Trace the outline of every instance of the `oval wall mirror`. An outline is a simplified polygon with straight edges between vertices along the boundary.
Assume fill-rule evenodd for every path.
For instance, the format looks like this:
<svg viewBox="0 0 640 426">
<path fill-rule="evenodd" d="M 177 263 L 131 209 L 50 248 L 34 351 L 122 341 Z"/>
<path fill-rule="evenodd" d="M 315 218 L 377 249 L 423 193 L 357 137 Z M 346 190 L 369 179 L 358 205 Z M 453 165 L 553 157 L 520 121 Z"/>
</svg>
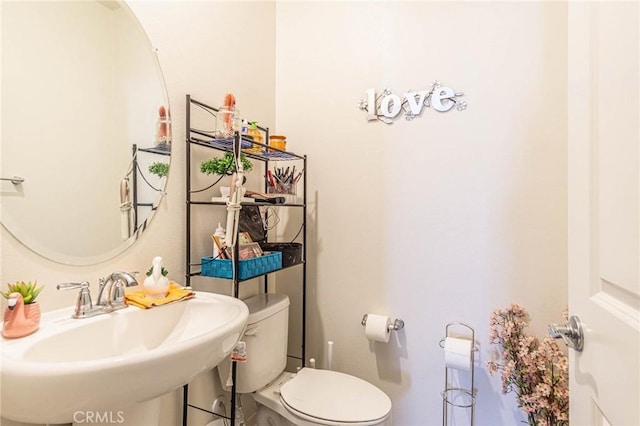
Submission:
<svg viewBox="0 0 640 426">
<path fill-rule="evenodd" d="M 22 243 L 35 252 L 56 262 L 74 265 L 86 265 L 102 262 L 122 252 L 134 242 L 147 227 L 164 193 L 170 159 L 170 141 L 171 133 L 167 93 L 157 58 L 146 34 L 129 7 L 123 1 L 90 1 L 2 2 L 2 129 L 0 178 L 22 177 L 23 183 L 0 180 L 1 218 L 3 226 Z"/>
</svg>

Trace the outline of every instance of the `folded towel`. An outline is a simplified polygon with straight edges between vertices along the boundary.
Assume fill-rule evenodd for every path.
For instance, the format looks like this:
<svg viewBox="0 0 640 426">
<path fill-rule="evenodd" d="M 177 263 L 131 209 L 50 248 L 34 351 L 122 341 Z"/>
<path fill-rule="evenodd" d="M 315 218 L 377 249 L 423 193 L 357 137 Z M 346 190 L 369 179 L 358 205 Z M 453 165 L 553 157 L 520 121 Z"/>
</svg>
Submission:
<svg viewBox="0 0 640 426">
<path fill-rule="evenodd" d="M 190 289 L 185 289 L 174 282 L 170 282 L 169 290 L 165 298 L 151 298 L 146 296 L 143 290 L 127 292 L 125 295 L 125 301 L 127 305 L 136 306 L 142 309 L 146 309 L 188 299 L 194 296 L 196 294 Z"/>
</svg>

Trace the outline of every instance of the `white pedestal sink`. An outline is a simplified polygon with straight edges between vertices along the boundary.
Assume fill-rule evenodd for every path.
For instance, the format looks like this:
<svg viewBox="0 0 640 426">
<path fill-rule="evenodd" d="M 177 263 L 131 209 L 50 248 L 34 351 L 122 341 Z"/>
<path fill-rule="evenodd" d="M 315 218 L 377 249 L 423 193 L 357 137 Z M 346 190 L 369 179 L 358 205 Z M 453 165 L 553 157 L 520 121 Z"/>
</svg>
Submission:
<svg viewBox="0 0 640 426">
<path fill-rule="evenodd" d="M 133 307 L 86 319 L 71 319 L 72 308 L 57 310 L 43 314 L 40 330 L 31 335 L 18 339 L 2 339 L 0 372 L 2 407 L 2 417 L 11 420 L 34 423 L 73 423 L 75 413 L 93 413 L 114 412 L 136 403 L 148 401 L 174 390 L 187 383 L 200 373 L 216 366 L 231 352 L 244 330 L 248 317 L 248 309 L 242 301 L 227 296 L 197 291 L 193 299 L 146 310 Z"/>
</svg>

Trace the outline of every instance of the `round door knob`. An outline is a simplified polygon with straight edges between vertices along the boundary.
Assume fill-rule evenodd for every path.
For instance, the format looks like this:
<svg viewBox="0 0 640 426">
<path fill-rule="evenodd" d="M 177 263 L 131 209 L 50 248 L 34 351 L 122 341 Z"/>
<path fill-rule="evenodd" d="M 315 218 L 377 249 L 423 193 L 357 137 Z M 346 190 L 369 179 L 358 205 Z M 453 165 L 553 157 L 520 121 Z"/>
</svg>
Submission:
<svg viewBox="0 0 640 426">
<path fill-rule="evenodd" d="M 584 344 L 584 336 L 582 324 L 578 316 L 571 316 L 568 323 L 564 325 L 558 324 L 553 324 L 549 325 L 548 330 L 550 337 L 555 339 L 562 338 L 567 346 L 579 352 L 583 350 Z"/>
</svg>

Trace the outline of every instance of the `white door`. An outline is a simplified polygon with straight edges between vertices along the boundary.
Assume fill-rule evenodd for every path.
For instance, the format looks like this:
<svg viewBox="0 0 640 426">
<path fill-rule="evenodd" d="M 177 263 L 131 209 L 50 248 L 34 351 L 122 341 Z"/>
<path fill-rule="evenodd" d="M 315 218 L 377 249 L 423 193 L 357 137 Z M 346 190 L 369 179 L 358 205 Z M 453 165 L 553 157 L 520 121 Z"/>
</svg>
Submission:
<svg viewBox="0 0 640 426">
<path fill-rule="evenodd" d="M 640 334 L 639 330 L 640 294 L 640 157 L 639 10 L 639 2 L 569 2 L 568 34 L 569 86 L 568 136 L 569 312 L 581 318 L 584 329 L 584 351 L 570 350 L 570 413 L 572 426 L 593 425 L 640 425 Z"/>
</svg>

